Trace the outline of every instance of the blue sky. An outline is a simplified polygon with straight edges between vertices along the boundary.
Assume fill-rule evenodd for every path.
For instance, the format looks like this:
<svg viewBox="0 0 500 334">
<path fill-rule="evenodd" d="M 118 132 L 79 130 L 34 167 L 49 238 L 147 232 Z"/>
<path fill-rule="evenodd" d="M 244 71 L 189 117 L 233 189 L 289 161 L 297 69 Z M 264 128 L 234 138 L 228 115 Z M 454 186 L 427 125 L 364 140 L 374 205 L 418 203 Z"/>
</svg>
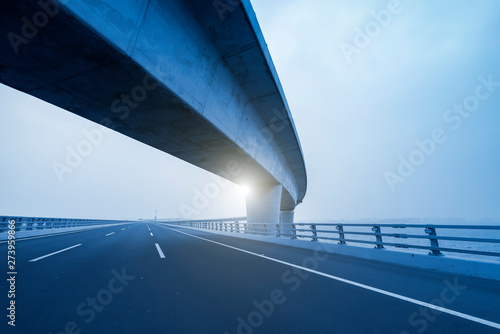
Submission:
<svg viewBox="0 0 500 334">
<path fill-rule="evenodd" d="M 308 172 L 308 194 L 295 211 L 298 220 L 416 217 L 455 217 L 473 219 L 487 218 L 500 219 L 500 87 L 493 84 L 500 81 L 500 1 L 358 1 L 354 2 L 307 0 L 270 1 L 256 0 L 252 2 L 286 94 L 303 148 Z M 103 139 L 79 165 L 60 182 L 53 170 L 53 162 L 64 162 L 68 146 L 73 149 L 86 137 L 82 132 L 96 130 L 95 124 L 6 87 L 0 86 L 1 114 L 0 214 L 16 215 L 120 218 L 152 217 L 157 208 L 161 217 L 180 217 L 182 205 L 190 205 L 197 190 L 212 182 L 219 185 L 219 194 L 209 199 L 197 214 L 199 218 L 245 215 L 244 194 L 239 187 L 224 182 L 208 173 L 156 150 L 113 132 L 104 134 Z M 398 171 L 402 159 L 413 167 L 403 177 Z M 465 104 L 470 111 L 454 112 L 454 105 Z M 427 155 L 415 142 L 427 143 Z M 432 137 L 436 130 L 441 134 L 439 143 Z"/>
</svg>

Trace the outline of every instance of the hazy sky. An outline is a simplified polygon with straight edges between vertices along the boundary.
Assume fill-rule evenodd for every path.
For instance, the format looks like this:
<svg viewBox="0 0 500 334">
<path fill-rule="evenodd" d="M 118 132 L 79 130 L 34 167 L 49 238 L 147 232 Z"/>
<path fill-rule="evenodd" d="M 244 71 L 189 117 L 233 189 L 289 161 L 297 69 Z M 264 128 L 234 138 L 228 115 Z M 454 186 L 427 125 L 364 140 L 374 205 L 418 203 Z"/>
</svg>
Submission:
<svg viewBox="0 0 500 334">
<path fill-rule="evenodd" d="M 287 97 L 304 152 L 308 174 L 308 191 L 303 203 L 296 208 L 296 219 L 423 217 L 500 218 L 500 1 L 395 1 L 253 0 L 254 7 Z M 219 195 L 207 201 L 196 217 L 227 217 L 245 214 L 243 190 L 200 169 L 117 133 L 105 133 L 102 141 L 69 173 L 63 175 L 61 183 L 53 169 L 54 162 L 64 162 L 68 147 L 73 150 L 86 138 L 84 132 L 98 129 L 95 124 L 0 84 L 1 111 L 0 116 L 0 215 L 123 218 L 152 217 L 156 208 L 160 217 L 181 217 L 181 207 L 191 205 L 196 192 L 212 182 L 218 185 Z"/>
</svg>

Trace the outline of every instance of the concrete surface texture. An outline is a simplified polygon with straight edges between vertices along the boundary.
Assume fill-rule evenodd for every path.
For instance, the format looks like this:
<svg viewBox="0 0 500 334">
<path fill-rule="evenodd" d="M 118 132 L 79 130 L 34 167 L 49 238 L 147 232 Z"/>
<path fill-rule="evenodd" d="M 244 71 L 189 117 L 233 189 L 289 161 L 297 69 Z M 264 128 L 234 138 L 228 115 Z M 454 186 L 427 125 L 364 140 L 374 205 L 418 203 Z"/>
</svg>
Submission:
<svg viewBox="0 0 500 334">
<path fill-rule="evenodd" d="M 1 2 L 1 34 L 7 37 L 0 40 L 0 82 L 105 126 L 237 183 L 250 185 L 255 189 L 282 186 L 279 208 L 283 211 L 292 211 L 304 198 L 307 185 L 305 165 L 301 147 L 287 102 L 253 10 L 249 1 L 234 2 L 229 11 L 214 7 L 213 1 L 99 0 L 45 1 L 26 0 Z"/>
</svg>

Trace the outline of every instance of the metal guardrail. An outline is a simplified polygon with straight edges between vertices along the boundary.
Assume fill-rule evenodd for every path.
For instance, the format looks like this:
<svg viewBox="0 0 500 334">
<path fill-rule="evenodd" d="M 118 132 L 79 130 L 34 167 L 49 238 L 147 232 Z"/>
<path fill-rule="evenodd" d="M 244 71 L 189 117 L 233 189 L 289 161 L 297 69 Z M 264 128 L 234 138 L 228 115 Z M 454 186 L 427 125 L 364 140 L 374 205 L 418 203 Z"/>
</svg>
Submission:
<svg viewBox="0 0 500 334">
<path fill-rule="evenodd" d="M 246 222 L 247 218 L 248 217 L 235 217 L 219 219 L 207 219 L 201 220 L 181 219 L 155 219 L 157 220 L 151 219 L 147 221 L 156 222 L 162 222 L 179 224 L 186 223 L 186 224 L 194 222 L 205 222 L 203 223 L 212 222 L 225 222 L 238 221 L 242 221 Z"/>
<path fill-rule="evenodd" d="M 69 227 L 90 226 L 96 225 L 113 224 L 122 223 L 125 221 L 113 220 L 83 219 L 55 218 L 32 217 L 12 216 L 0 216 L 0 232 L 8 232 L 8 224 L 10 220 L 14 220 L 16 222 L 16 226 L 15 230 L 18 231 L 36 230 Z"/>
<path fill-rule="evenodd" d="M 309 239 L 313 241 L 325 240 L 330 241 L 337 241 L 339 245 L 356 244 L 366 244 L 373 245 L 377 249 L 388 247 L 429 250 L 429 255 L 442 256 L 444 252 L 500 257 L 500 226 L 496 225 L 438 225 L 406 224 L 355 224 L 333 223 L 318 224 L 312 223 L 295 223 L 290 225 L 278 224 L 248 224 L 245 217 L 226 219 L 171 222 L 173 224 L 211 230 L 229 232 L 271 236 L 294 239 Z M 472 242 L 484 245 L 498 245 L 498 251 L 486 251 L 473 249 L 444 247 L 440 246 L 440 241 Z M 440 235 L 443 230 L 450 231 L 499 231 L 496 238 L 489 238 L 460 236 Z M 427 240 L 425 245 L 412 244 L 407 242 L 402 243 L 394 241 L 399 239 L 418 240 Z M 410 229 L 417 231 L 410 234 L 399 233 L 399 230 Z M 363 228 L 369 231 L 354 231 L 359 228 Z M 356 239 L 356 236 L 369 237 L 364 239 Z"/>
</svg>

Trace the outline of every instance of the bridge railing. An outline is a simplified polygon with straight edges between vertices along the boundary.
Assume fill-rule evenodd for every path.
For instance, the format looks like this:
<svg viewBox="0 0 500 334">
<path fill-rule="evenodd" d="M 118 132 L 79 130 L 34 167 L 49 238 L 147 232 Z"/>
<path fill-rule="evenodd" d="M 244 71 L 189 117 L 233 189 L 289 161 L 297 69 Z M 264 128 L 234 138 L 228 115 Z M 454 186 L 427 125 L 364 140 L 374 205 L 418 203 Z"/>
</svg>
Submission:
<svg viewBox="0 0 500 334">
<path fill-rule="evenodd" d="M 111 220 L 87 219 L 52 218 L 40 217 L 5 216 L 0 216 L 0 232 L 7 232 L 8 230 L 9 221 L 14 220 L 15 222 L 15 231 L 24 231 L 48 229 L 52 229 L 70 227 L 76 227 L 100 225 L 122 223 L 125 221 Z"/>
<path fill-rule="evenodd" d="M 500 225 L 444 225 L 400 224 L 357 224 L 335 223 L 295 223 L 290 225 L 282 224 L 251 224 L 247 222 L 245 216 L 237 219 L 227 219 L 192 221 L 174 222 L 178 225 L 217 231 L 262 235 L 293 239 L 308 239 L 314 242 L 323 240 L 329 242 L 336 241 L 341 245 L 356 244 L 371 245 L 380 250 L 390 247 L 405 249 L 429 250 L 429 255 L 442 256 L 443 252 L 469 254 L 485 256 L 500 257 Z"/>
</svg>

